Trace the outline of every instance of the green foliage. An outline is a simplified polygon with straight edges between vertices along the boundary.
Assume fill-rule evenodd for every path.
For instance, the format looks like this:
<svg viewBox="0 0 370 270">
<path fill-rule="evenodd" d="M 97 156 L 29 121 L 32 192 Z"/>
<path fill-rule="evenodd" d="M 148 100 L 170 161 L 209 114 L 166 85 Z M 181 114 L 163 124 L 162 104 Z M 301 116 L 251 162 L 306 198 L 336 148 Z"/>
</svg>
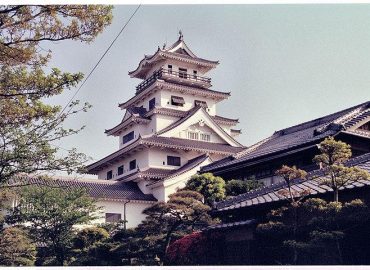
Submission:
<svg viewBox="0 0 370 270">
<path fill-rule="evenodd" d="M 307 174 L 306 171 L 296 168 L 296 166 L 291 167 L 284 165 L 281 168 L 275 172 L 276 175 L 282 177 L 286 183 L 287 185 L 287 190 L 282 190 L 278 193 L 288 199 L 292 206 L 297 206 L 298 203 L 303 199 L 305 195 L 309 195 L 309 190 L 297 191 L 296 191 L 291 188 L 292 182 L 293 180 L 298 179 L 305 179 Z"/>
<path fill-rule="evenodd" d="M 27 235 L 25 231 L 20 228 L 16 227 L 8 227 L 3 230 L 0 234 L 0 265 L 7 266 L 32 266 L 35 260 L 36 250 L 35 245 L 31 241 Z"/>
<path fill-rule="evenodd" d="M 109 239 L 109 233 L 105 229 L 98 227 L 94 227 L 85 228 L 79 231 L 73 240 L 73 248 L 71 257 L 69 261 L 69 265 L 78 266 L 102 265 L 106 265 L 107 260 L 103 256 L 109 256 L 110 246 L 107 242 Z"/>
<path fill-rule="evenodd" d="M 322 171 L 324 172 L 324 176 L 319 178 L 323 185 L 324 184 L 329 186 L 333 189 L 334 193 L 334 201 L 339 201 L 339 189 L 344 186 L 351 182 L 355 182 L 359 180 L 363 180 L 370 179 L 370 174 L 366 171 L 356 167 L 347 167 L 343 164 L 352 156 L 350 145 L 340 141 L 336 141 L 333 137 L 328 137 L 318 145 L 321 154 L 315 156 L 314 161 L 322 167 Z"/>
<path fill-rule="evenodd" d="M 363 238 L 368 239 L 366 231 L 370 221 L 370 211 L 366 205 L 360 200 L 354 200 L 348 203 L 334 202 L 327 202 L 321 199 L 315 198 L 309 199 L 295 207 L 286 207 L 272 211 L 268 217 L 268 222 L 257 225 L 256 234 L 257 252 L 263 254 L 272 254 L 269 258 L 260 258 L 260 264 L 293 264 L 342 264 L 349 260 L 354 256 L 353 252 L 358 244 L 358 240 L 353 239 L 359 235 Z"/>
<path fill-rule="evenodd" d="M 95 205 L 95 201 L 89 197 L 84 189 L 73 188 L 69 190 L 60 188 L 28 186 L 22 189 L 21 192 L 18 205 L 7 219 L 7 222 L 22 224 L 27 223 L 30 234 L 34 240 L 43 242 L 50 249 L 48 254 L 52 259 L 51 264 L 64 265 L 68 259 L 68 253 L 72 247 L 75 225 L 87 224 L 95 218 L 94 214 L 99 210 Z"/>
<path fill-rule="evenodd" d="M 89 227 L 83 229 L 79 231 L 74 239 L 74 247 L 78 249 L 85 249 L 93 245 L 97 242 L 101 242 L 105 240 L 109 237 L 109 234 L 105 229 L 97 227 Z"/>
<path fill-rule="evenodd" d="M 226 197 L 225 192 L 226 192 L 225 187 L 225 181 L 221 177 L 217 177 L 210 173 L 204 173 L 206 174 L 196 175 L 192 176 L 190 180 L 187 183 L 185 189 L 194 191 L 198 192 L 204 196 L 205 201 L 208 205 L 212 205 L 212 203 L 222 200 Z"/>
<path fill-rule="evenodd" d="M 211 208 L 207 205 L 203 204 L 203 196 L 199 193 L 194 191 L 184 190 L 170 195 L 168 202 L 159 202 L 144 210 L 143 213 L 147 215 L 145 220 L 134 230 L 129 230 L 117 229 L 112 236 L 113 240 L 120 242 L 116 247 L 111 249 L 115 262 L 120 260 L 121 264 L 150 265 L 164 264 L 164 256 L 167 249 L 172 240 L 180 238 L 186 234 L 205 227 L 213 222 L 208 213 Z"/>
<path fill-rule="evenodd" d="M 69 173 L 82 168 L 83 163 L 88 160 L 86 156 L 72 149 L 64 156 L 57 156 L 57 148 L 51 145 L 57 140 L 77 133 L 82 129 L 68 129 L 62 126 L 67 118 L 81 111 L 85 111 L 91 106 L 86 103 L 82 106 L 78 106 L 78 101 L 74 101 L 63 112 L 61 106 L 46 105 L 45 99 L 61 94 L 65 90 L 75 87 L 84 78 L 81 73 L 72 74 L 47 65 L 51 57 L 51 51 L 40 50 L 40 42 L 71 40 L 90 42 L 112 21 L 112 6 L 60 5 L 47 6 L 43 5 L 5 5 L 0 7 L 0 18 L 1 22 L 0 33 L 0 130 L 1 137 L 0 146 L 2 153 L 0 160 L 0 184 L 5 184 L 14 176 L 20 173 L 31 173 L 39 171 L 63 170 Z M 48 69 L 49 73 L 44 72 Z"/>
<path fill-rule="evenodd" d="M 255 180 L 234 180 L 234 179 L 226 182 L 225 188 L 227 197 L 228 196 L 236 196 L 250 191 L 259 188 L 263 187 L 263 183 Z"/>
</svg>

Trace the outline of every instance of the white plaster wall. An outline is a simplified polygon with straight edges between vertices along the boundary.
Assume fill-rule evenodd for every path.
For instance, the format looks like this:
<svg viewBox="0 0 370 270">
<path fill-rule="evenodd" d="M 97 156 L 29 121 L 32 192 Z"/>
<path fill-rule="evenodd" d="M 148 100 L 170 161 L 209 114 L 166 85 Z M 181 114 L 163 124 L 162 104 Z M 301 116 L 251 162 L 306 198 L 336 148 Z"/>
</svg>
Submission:
<svg viewBox="0 0 370 270">
<path fill-rule="evenodd" d="M 142 151 L 138 152 L 137 152 L 133 155 L 128 156 L 124 158 L 120 161 L 112 164 L 108 167 L 107 167 L 98 173 L 98 179 L 106 179 L 107 172 L 111 170 L 113 171 L 113 178 L 110 180 L 114 180 L 126 174 L 130 174 L 129 167 L 129 162 L 135 159 L 136 159 L 136 163 L 137 167 L 141 169 L 145 169 L 149 167 L 149 158 L 148 149 L 143 149 Z M 118 176 L 117 170 L 120 165 L 124 165 L 124 169 L 125 171 L 123 175 Z"/>
<path fill-rule="evenodd" d="M 152 203 L 130 202 L 126 204 L 126 210 L 127 228 L 133 228 L 140 224 L 143 219 L 144 221 L 145 216 L 142 212 L 143 210 L 152 205 Z M 93 221 L 94 224 L 105 223 L 105 213 L 114 213 L 121 214 L 121 218 L 124 219 L 124 201 L 115 201 L 101 200 L 96 203 L 97 207 L 102 207 L 102 211 L 98 214 L 99 218 Z"/>
<path fill-rule="evenodd" d="M 171 179 L 166 180 L 163 185 L 159 187 L 155 187 L 153 190 L 153 196 L 159 201 L 166 201 L 168 200 L 168 196 L 174 193 L 180 189 L 185 187 L 186 184 L 189 179 L 199 171 L 201 166 L 204 166 L 210 163 L 210 160 L 206 160 L 201 164 L 185 173 Z"/>
<path fill-rule="evenodd" d="M 149 101 L 154 98 L 155 98 L 156 103 L 156 107 L 160 106 L 161 100 L 161 91 L 157 91 L 153 93 L 152 93 L 147 97 L 143 100 L 139 102 L 136 106 L 139 107 L 143 106 L 148 112 L 149 110 Z"/>
<path fill-rule="evenodd" d="M 170 116 L 164 115 L 156 114 L 152 116 L 152 122 L 154 122 L 155 128 L 154 127 L 155 132 L 157 132 L 165 128 L 175 122 L 179 120 L 179 118 L 177 117 Z"/>
<path fill-rule="evenodd" d="M 173 166 L 167 165 L 167 156 L 177 156 L 181 158 L 181 165 L 182 166 L 188 162 L 188 161 L 187 157 L 183 154 L 183 151 L 173 151 L 169 149 L 165 149 L 151 148 L 149 151 L 149 163 L 151 168 L 157 168 L 173 170 L 174 169 L 178 169 L 180 166 Z"/>
<path fill-rule="evenodd" d="M 168 91 L 170 90 L 163 89 L 161 92 L 161 106 L 166 108 L 177 109 L 175 110 L 187 111 L 194 107 L 194 102 L 195 100 L 199 100 L 207 102 L 208 107 L 207 112 L 211 115 L 215 115 L 216 113 L 216 103 L 214 99 L 203 97 L 196 96 L 189 94 L 174 92 Z M 184 106 L 179 106 L 171 105 L 171 96 L 176 96 L 183 97 L 185 102 Z"/>
<path fill-rule="evenodd" d="M 135 141 L 140 135 L 143 136 L 148 134 L 148 128 L 149 124 L 145 125 L 147 124 L 141 125 L 143 124 L 135 124 L 133 126 L 122 131 L 118 138 L 119 138 L 119 149 L 125 147 Z M 123 137 L 131 132 L 132 131 L 134 131 L 134 139 L 124 144 L 123 141 Z"/>
</svg>

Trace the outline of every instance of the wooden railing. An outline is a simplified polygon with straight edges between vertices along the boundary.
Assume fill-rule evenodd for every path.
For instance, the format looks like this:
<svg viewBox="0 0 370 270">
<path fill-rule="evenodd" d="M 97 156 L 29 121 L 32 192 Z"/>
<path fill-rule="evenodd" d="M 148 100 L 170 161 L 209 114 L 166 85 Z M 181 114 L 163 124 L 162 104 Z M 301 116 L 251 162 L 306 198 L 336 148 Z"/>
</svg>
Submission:
<svg viewBox="0 0 370 270">
<path fill-rule="evenodd" d="M 206 84 L 210 84 L 211 82 L 211 78 L 199 76 L 195 74 L 189 74 L 184 72 L 180 72 L 174 71 L 170 69 L 164 69 L 162 68 L 154 72 L 152 76 L 145 80 L 136 87 L 136 94 L 137 94 L 144 90 L 151 85 L 158 79 L 160 79 L 164 77 L 172 77 L 182 79 L 184 79 L 190 82 L 197 82 Z"/>
</svg>

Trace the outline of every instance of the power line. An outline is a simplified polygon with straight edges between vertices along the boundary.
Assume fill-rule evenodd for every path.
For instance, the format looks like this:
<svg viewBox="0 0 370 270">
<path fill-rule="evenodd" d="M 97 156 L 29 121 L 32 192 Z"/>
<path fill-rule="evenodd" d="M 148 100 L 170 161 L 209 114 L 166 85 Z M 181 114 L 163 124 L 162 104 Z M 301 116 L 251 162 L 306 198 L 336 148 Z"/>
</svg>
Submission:
<svg viewBox="0 0 370 270">
<path fill-rule="evenodd" d="M 98 66 L 108 52 L 121 34 L 124 30 L 131 20 L 135 15 L 141 6 L 141 4 L 140 3 L 128 20 L 121 29 L 120 31 L 103 54 L 93 68 L 85 79 L 72 97 L 60 113 L 60 115 L 61 115 L 73 100 L 77 95 L 83 86 L 87 81 Z"/>
</svg>

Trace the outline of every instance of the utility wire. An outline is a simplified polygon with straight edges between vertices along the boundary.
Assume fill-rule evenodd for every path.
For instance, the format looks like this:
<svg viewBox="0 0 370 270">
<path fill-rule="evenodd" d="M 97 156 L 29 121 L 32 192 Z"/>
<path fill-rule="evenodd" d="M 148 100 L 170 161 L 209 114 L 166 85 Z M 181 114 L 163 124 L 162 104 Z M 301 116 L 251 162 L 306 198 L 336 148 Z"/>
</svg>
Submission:
<svg viewBox="0 0 370 270">
<path fill-rule="evenodd" d="M 87 81 L 98 66 L 108 52 L 121 34 L 124 30 L 131 20 L 135 15 L 141 6 L 141 4 L 140 3 L 128 20 L 121 29 L 120 31 L 103 54 L 85 79 L 72 97 L 60 113 L 60 115 L 63 113 L 76 96 L 83 86 Z"/>
</svg>

